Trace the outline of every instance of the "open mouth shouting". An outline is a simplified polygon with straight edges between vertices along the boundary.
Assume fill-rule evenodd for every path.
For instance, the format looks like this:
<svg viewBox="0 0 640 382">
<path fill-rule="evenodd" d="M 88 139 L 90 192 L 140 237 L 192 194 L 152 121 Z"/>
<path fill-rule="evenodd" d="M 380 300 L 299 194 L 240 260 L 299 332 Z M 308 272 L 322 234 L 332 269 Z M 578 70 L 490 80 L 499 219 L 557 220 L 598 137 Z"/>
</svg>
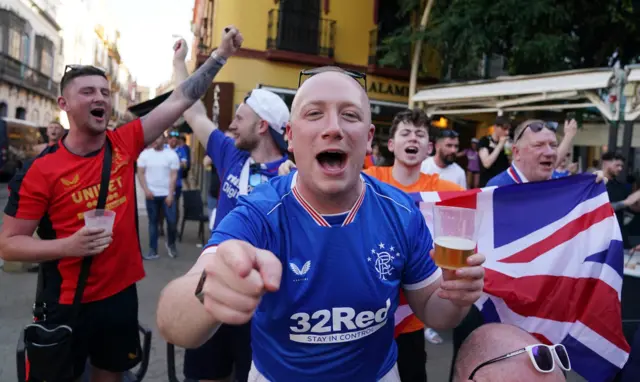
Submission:
<svg viewBox="0 0 640 382">
<path fill-rule="evenodd" d="M 553 162 L 551 161 L 542 161 L 541 160 L 540 165 L 544 170 L 548 171 L 552 171 L 553 169 Z"/>
<path fill-rule="evenodd" d="M 419 151 L 419 150 L 418 146 L 407 146 L 404 151 L 405 151 L 405 153 L 412 155 L 417 155 Z"/>
<path fill-rule="evenodd" d="M 105 109 L 102 107 L 93 107 L 90 112 L 93 117 L 99 122 L 104 122 L 106 113 Z"/>
<path fill-rule="evenodd" d="M 316 158 L 320 166 L 326 174 L 331 175 L 337 175 L 341 174 L 344 170 L 346 166 L 347 160 L 347 154 L 340 150 L 335 149 L 330 149 L 322 152 L 316 155 Z"/>
</svg>

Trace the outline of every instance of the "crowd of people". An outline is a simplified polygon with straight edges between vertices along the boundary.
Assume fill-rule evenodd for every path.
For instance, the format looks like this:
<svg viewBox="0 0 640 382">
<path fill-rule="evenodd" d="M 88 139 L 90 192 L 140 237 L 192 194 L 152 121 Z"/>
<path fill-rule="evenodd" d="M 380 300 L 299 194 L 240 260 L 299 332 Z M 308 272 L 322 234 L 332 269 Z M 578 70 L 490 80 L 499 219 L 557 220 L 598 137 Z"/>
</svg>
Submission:
<svg viewBox="0 0 640 382">
<path fill-rule="evenodd" d="M 404 110 L 393 118 L 387 146 L 394 159 L 391 166 L 383 166 L 363 75 L 329 66 L 305 72 L 290 109 L 278 94 L 254 88 L 237 108 L 233 121 L 223 130 L 209 119 L 201 99 L 215 76 L 244 41 L 239 31 L 231 26 L 224 30 L 221 44 L 191 76 L 186 67 L 187 44 L 183 39 L 174 45 L 175 92 L 147 115 L 114 130 L 107 130 L 112 105 L 106 73 L 92 66 L 68 66 L 61 82 L 60 107 L 68 113 L 71 128 L 67 134 L 58 136 L 12 180 L 0 238 L 0 256 L 6 260 L 40 263 L 39 295 L 26 341 L 32 381 L 70 381 L 82 375 L 89 358 L 93 382 L 116 382 L 140 360 L 136 283 L 144 277 L 143 261 L 158 258 L 158 238 L 166 221 L 167 255 L 177 257 L 176 229 L 181 191 L 192 161 L 178 133 L 163 134 L 182 115 L 206 150 L 205 164 L 214 169 L 207 206 L 212 216 L 212 235 L 192 269 L 163 288 L 156 311 L 159 331 L 169 343 L 185 347 L 184 374 L 189 380 L 218 381 L 234 376 L 236 381 L 427 381 L 425 339 L 440 342 L 437 330 L 453 329 L 455 355 L 451 370 L 452 381 L 506 381 L 517 375 L 528 381 L 560 381 L 571 368 L 570 356 L 562 345 L 547 346 L 522 329 L 504 324 L 487 324 L 474 304 L 483 292 L 485 254 L 473 254 L 462 269 L 442 270 L 432 261 L 433 239 L 422 214 L 407 192 L 447 191 L 545 181 L 574 173 L 568 154 L 577 131 L 576 120 L 565 121 L 561 143 L 557 139 L 558 122 L 524 120 L 513 129 L 511 120 L 499 116 L 489 135 L 471 140 L 469 148 L 461 151 L 458 133 L 453 129 L 434 129 L 423 110 Z M 617 181 L 625 158 L 607 152 L 593 181 L 606 181 L 613 206 L 625 227 L 625 213 L 639 210 L 640 191 L 631 192 Z M 135 173 L 145 193 L 149 224 L 149 251 L 142 254 L 136 229 Z M 84 214 L 102 204 L 117 214 L 112 230 L 84 227 Z M 391 253 L 384 267 L 371 259 L 380 248 Z M 456 162 L 464 156 L 465 169 Z M 408 312 L 398 321 L 398 311 Z"/>
</svg>

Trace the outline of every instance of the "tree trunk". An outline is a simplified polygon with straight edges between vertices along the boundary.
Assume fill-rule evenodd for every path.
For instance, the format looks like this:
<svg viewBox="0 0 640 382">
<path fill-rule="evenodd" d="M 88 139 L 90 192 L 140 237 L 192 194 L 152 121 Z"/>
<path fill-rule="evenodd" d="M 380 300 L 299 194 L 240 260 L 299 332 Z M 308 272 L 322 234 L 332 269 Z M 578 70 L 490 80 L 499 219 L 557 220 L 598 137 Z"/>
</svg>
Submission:
<svg viewBox="0 0 640 382">
<path fill-rule="evenodd" d="M 416 42 L 412 64 L 411 69 L 410 81 L 409 90 L 409 100 L 408 104 L 409 108 L 413 108 L 414 104 L 413 99 L 416 89 L 417 78 L 420 62 L 421 53 L 422 49 L 422 40 L 415 41 Z M 424 31 L 428 22 L 430 12 L 434 4 L 435 0 L 429 0 L 425 8 L 419 27 L 419 31 Z"/>
</svg>

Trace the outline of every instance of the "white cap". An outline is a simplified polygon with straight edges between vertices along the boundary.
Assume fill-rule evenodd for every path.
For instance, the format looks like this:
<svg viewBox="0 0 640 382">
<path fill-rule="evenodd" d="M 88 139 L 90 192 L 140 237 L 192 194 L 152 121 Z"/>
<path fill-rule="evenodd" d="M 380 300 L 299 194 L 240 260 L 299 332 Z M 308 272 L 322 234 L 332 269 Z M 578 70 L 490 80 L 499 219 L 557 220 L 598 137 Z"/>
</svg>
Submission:
<svg viewBox="0 0 640 382">
<path fill-rule="evenodd" d="M 267 121 L 271 130 L 271 135 L 276 143 L 284 153 L 287 149 L 287 145 L 284 140 L 284 136 L 287 122 L 289 121 L 290 115 L 288 107 L 282 98 L 276 94 L 270 91 L 262 89 L 253 89 L 245 102 L 261 119 Z"/>
</svg>

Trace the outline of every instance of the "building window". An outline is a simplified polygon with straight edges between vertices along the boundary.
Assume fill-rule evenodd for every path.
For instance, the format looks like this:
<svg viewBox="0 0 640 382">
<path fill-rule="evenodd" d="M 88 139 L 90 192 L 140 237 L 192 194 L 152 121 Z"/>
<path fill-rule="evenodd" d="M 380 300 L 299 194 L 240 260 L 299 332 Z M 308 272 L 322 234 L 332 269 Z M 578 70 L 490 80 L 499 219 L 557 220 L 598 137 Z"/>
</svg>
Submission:
<svg viewBox="0 0 640 382">
<path fill-rule="evenodd" d="M 16 60 L 20 60 L 21 56 L 20 54 L 21 52 L 22 39 L 21 34 L 18 30 L 14 29 L 9 29 L 9 47 L 8 54 Z"/>
<path fill-rule="evenodd" d="M 47 38 L 45 36 L 37 35 L 35 39 L 35 50 L 34 59 L 35 61 L 33 67 L 37 68 L 41 72 L 48 76 L 51 76 L 53 72 L 53 57 L 54 47 L 52 42 Z"/>
<path fill-rule="evenodd" d="M 3 102 L 0 102 L 0 118 L 5 117 L 7 117 L 8 113 L 8 110 L 7 103 Z"/>
<path fill-rule="evenodd" d="M 25 120 L 26 118 L 26 109 L 22 107 L 18 107 L 17 109 L 16 107 L 15 117 L 16 119 Z"/>
</svg>

